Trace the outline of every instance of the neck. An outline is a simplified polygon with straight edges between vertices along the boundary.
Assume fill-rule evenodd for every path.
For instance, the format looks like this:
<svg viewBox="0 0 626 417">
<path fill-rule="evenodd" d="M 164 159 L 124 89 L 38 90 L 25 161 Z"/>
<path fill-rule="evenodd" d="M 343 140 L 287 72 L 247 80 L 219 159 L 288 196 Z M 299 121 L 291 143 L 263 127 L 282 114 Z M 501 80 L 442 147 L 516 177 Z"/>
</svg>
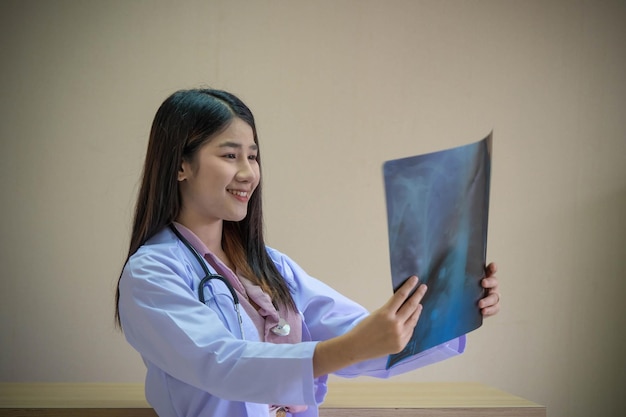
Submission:
<svg viewBox="0 0 626 417">
<path fill-rule="evenodd" d="M 222 245 L 223 223 L 222 219 L 212 222 L 208 222 L 200 220 L 191 216 L 186 216 L 182 214 L 175 220 L 193 232 L 204 244 L 211 253 L 219 258 L 231 271 L 235 272 L 235 267 L 223 249 Z"/>
<path fill-rule="evenodd" d="M 178 222 L 193 232 L 206 246 L 208 250 L 220 257 L 223 255 L 222 241 L 223 223 L 222 219 L 211 222 L 202 221 L 199 219 L 181 213 L 175 221 Z"/>
</svg>

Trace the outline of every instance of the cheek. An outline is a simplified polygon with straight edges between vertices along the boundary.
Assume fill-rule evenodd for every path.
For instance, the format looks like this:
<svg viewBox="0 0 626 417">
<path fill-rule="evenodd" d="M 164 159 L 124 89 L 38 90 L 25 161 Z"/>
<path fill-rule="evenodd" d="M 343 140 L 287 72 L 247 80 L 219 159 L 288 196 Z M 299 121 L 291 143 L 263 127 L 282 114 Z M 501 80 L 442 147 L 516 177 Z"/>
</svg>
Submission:
<svg viewBox="0 0 626 417">
<path fill-rule="evenodd" d="M 257 166 L 255 170 L 256 176 L 255 184 L 255 188 L 259 185 L 261 178 L 260 170 L 258 166 Z"/>
</svg>

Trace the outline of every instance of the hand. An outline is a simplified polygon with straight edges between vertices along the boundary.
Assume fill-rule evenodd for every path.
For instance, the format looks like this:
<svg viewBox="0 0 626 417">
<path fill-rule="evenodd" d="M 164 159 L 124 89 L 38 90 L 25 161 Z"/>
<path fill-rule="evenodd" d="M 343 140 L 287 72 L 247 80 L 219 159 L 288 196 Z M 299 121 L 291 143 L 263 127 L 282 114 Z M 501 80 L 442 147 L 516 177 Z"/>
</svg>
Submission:
<svg viewBox="0 0 626 417">
<path fill-rule="evenodd" d="M 500 302 L 499 283 L 495 274 L 497 271 L 497 265 L 494 263 L 490 263 L 486 268 L 486 276 L 481 281 L 481 285 L 486 291 L 486 296 L 479 301 L 478 306 L 480 309 L 483 317 L 489 317 L 498 313 L 500 309 Z"/>
<path fill-rule="evenodd" d="M 419 282 L 417 276 L 412 276 L 404 283 L 382 307 L 372 313 L 352 330 L 351 335 L 360 341 L 355 345 L 364 351 L 360 353 L 367 358 L 374 358 L 402 351 L 411 338 L 415 327 L 419 319 L 422 309 L 421 302 L 428 288 L 423 284 L 419 285 L 414 293 L 410 295 Z"/>
<path fill-rule="evenodd" d="M 347 333 L 318 343 L 315 348 L 313 359 L 314 376 L 318 377 L 338 370 L 358 362 L 400 352 L 410 340 L 422 310 L 421 301 L 427 289 L 425 285 L 419 285 L 416 291 L 411 295 L 411 291 L 418 285 L 418 278 L 414 276 L 406 281 L 381 308 L 373 312 Z"/>
</svg>

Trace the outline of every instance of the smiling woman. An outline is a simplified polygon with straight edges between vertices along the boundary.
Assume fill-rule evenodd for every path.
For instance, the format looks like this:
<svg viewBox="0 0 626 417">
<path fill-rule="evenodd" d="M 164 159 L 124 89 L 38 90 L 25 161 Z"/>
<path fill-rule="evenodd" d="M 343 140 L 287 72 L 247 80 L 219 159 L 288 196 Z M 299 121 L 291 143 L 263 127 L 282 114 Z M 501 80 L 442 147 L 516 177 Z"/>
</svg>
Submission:
<svg viewBox="0 0 626 417">
<path fill-rule="evenodd" d="M 178 91 L 165 100 L 157 112 L 151 131 L 128 255 L 118 283 L 116 317 L 129 343 L 140 353 L 147 367 L 146 397 L 159 416 L 264 416 L 294 414 L 304 417 L 318 416 L 318 407 L 325 397 L 327 374 L 385 377 L 411 370 L 461 353 L 465 344 L 465 336 L 450 341 L 387 369 L 387 355 L 401 351 L 409 340 L 420 316 L 425 287 L 413 276 L 379 309 L 372 313 L 307 274 L 287 256 L 264 245 L 260 146 L 252 113 L 235 95 L 222 91 L 205 89 Z M 498 311 L 498 283 L 492 266 L 483 282 L 488 294 L 477 307 L 487 316 Z"/>
<path fill-rule="evenodd" d="M 192 158 L 183 160 L 178 176 L 180 186 L 181 208 L 176 220 L 195 232 L 211 251 L 219 253 L 221 248 L 222 220 L 237 222 L 243 220 L 247 213 L 247 204 L 260 182 L 260 172 L 257 160 L 258 149 L 251 126 L 238 118 L 234 118 L 224 130 L 215 136 L 198 151 Z M 225 261 L 227 255 L 221 254 L 220 258 Z"/>
</svg>

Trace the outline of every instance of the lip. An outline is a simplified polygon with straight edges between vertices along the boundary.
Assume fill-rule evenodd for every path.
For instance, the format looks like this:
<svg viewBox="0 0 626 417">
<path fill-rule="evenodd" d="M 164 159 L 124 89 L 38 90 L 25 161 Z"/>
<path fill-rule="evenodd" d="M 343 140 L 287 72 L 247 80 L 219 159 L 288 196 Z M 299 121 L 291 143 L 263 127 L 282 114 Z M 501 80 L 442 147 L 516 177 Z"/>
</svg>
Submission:
<svg viewBox="0 0 626 417">
<path fill-rule="evenodd" d="M 226 191 L 233 197 L 238 200 L 242 202 L 247 202 L 249 199 L 252 193 L 251 191 L 245 190 L 227 189 Z"/>
</svg>

